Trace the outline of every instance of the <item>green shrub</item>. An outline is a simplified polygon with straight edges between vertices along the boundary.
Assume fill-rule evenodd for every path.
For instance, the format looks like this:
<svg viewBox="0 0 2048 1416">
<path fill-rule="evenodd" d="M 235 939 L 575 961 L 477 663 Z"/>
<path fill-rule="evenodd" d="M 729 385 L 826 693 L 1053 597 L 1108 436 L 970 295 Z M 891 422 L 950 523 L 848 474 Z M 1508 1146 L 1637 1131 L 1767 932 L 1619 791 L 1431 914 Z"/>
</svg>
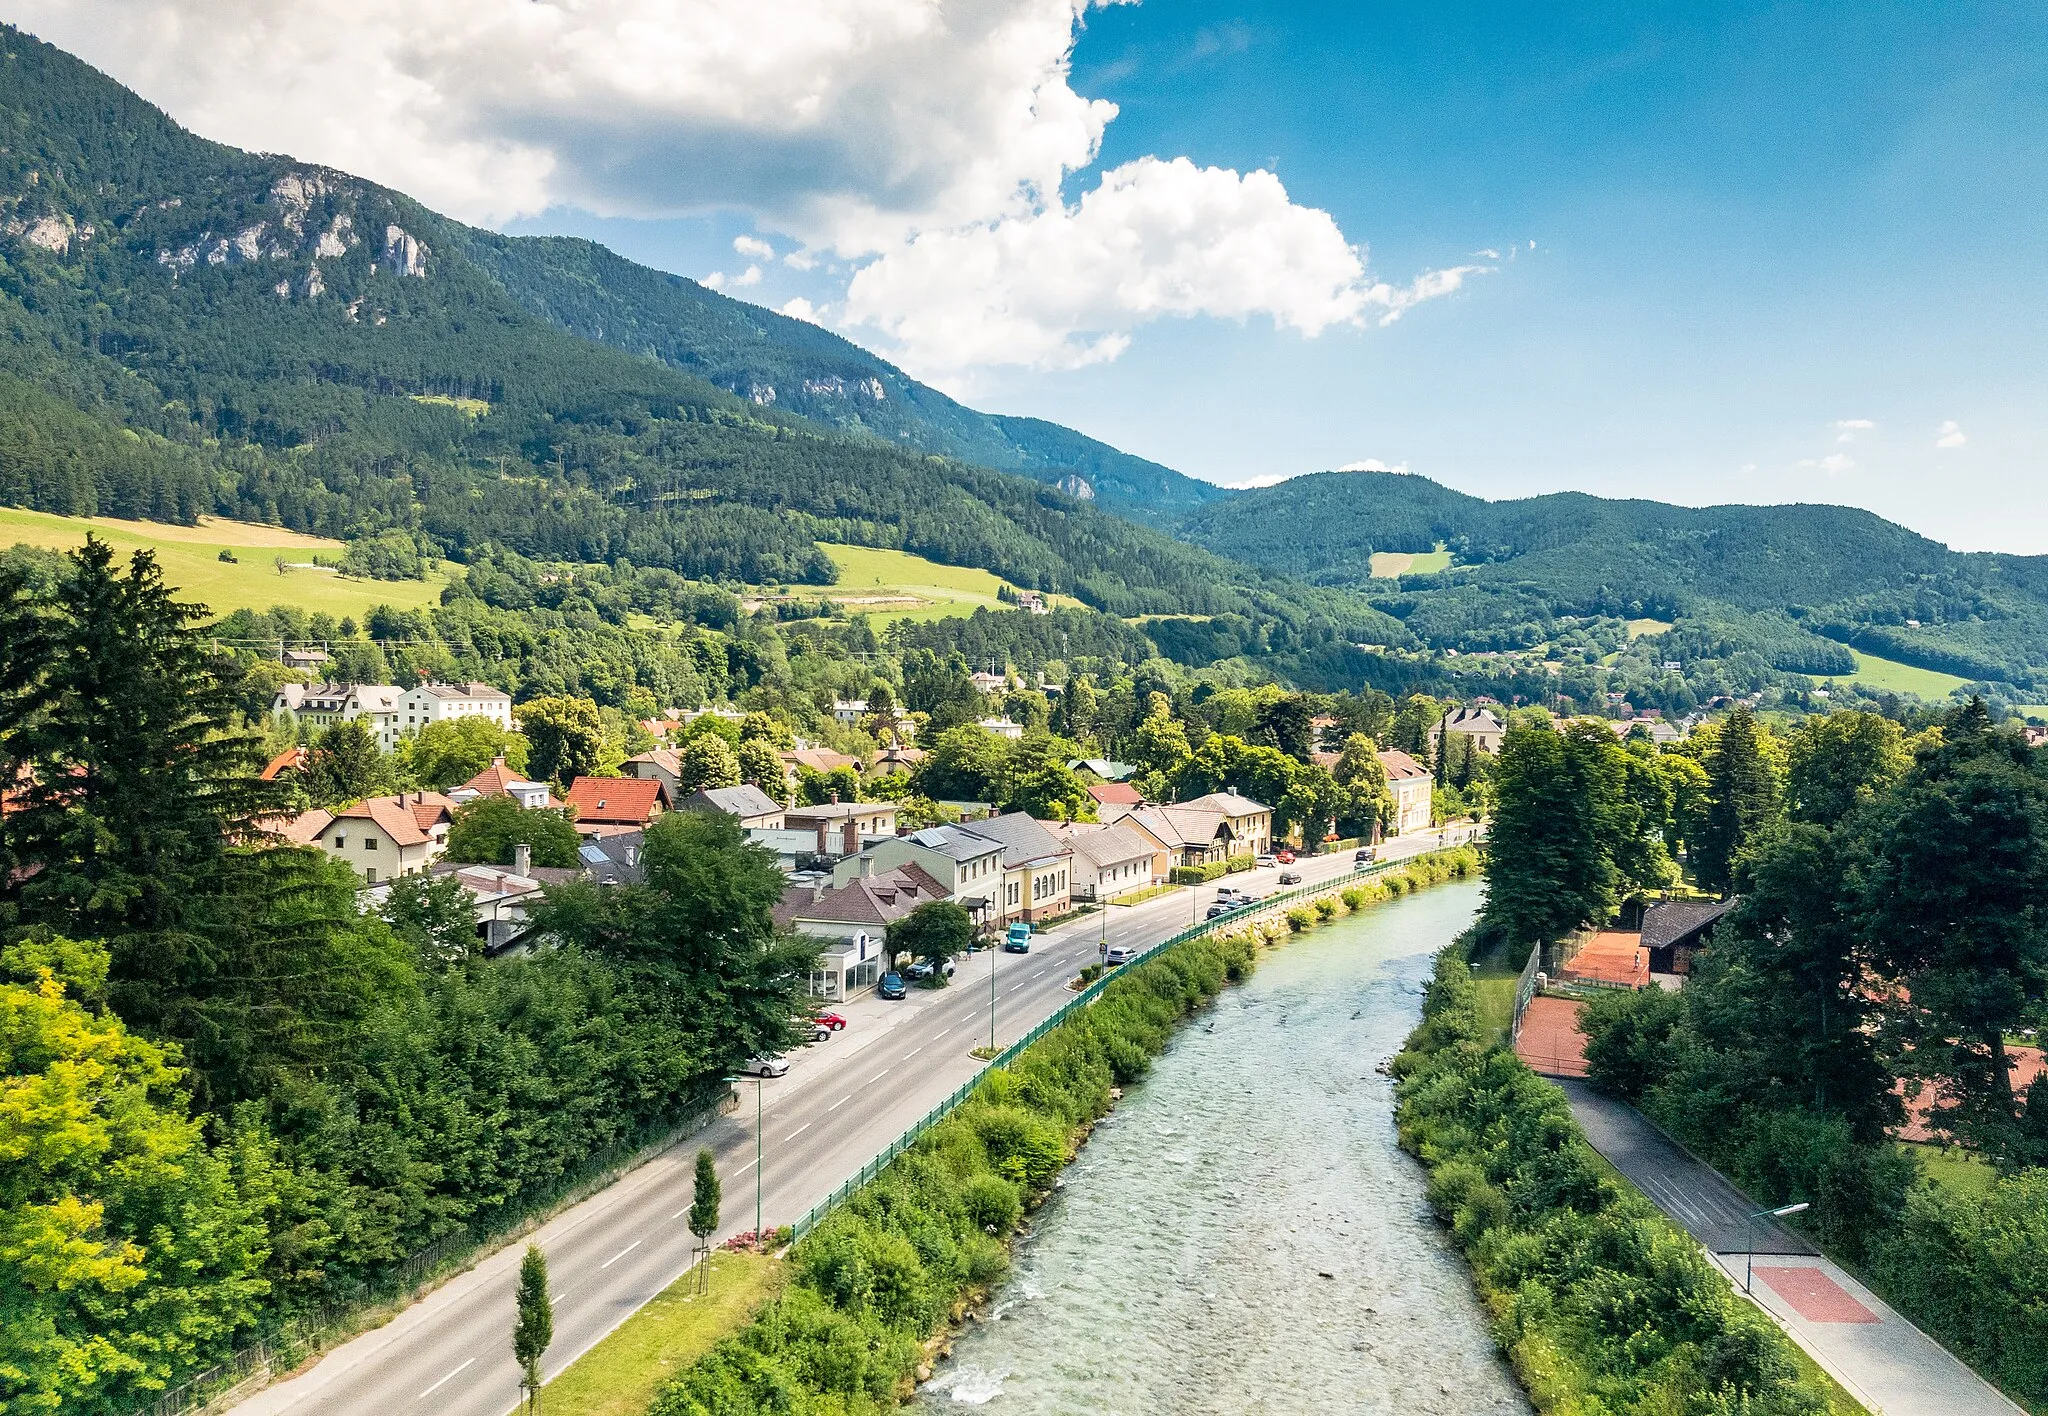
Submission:
<svg viewBox="0 0 2048 1416">
<path fill-rule="evenodd" d="M 1285 916 L 1289 928 L 1295 932 L 1305 931 L 1314 921 L 1314 913 L 1308 906 L 1298 905 L 1287 910 Z"/>
<path fill-rule="evenodd" d="M 1209 862 L 1198 866 L 1183 866 L 1171 868 L 1168 875 L 1169 884 L 1198 885 L 1220 878 L 1226 872 L 1226 862 Z"/>
<path fill-rule="evenodd" d="M 1240 873 L 1256 868 L 1256 857 L 1251 854 L 1242 854 L 1228 857 L 1224 864 L 1224 873 Z"/>
<path fill-rule="evenodd" d="M 1313 901 L 1313 908 L 1318 919 L 1325 921 L 1332 919 L 1337 913 L 1340 907 L 1339 901 L 1333 897 L 1322 897 Z"/>
<path fill-rule="evenodd" d="M 1353 886 L 1342 891 L 1340 897 L 1345 908 L 1353 913 L 1362 909 L 1367 902 L 1367 892 L 1361 887 Z"/>
<path fill-rule="evenodd" d="M 1022 1203 L 1018 1187 L 997 1174 L 983 1173 L 973 1176 L 962 1189 L 962 1204 L 971 1223 L 986 1234 L 1004 1235 L 1014 1229 L 1022 1215 Z"/>
</svg>

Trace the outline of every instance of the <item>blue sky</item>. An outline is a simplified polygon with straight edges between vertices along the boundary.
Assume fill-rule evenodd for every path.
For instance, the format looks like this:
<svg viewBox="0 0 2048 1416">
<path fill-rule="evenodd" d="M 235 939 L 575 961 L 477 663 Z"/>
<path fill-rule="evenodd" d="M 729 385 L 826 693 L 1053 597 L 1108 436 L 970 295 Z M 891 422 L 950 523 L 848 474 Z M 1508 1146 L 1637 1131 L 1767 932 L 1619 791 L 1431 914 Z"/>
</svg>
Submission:
<svg viewBox="0 0 2048 1416">
<path fill-rule="evenodd" d="M 2040 277 L 2048 236 L 2048 25 L 2039 6 L 1607 5 L 1239 5 L 1187 0 L 1095 11 L 1073 53 L 1073 88 L 1119 105 L 1100 150 L 1103 167 L 1151 153 L 1279 175 L 1295 202 L 1327 210 L 1387 280 L 1519 247 L 1488 274 L 1382 328 L 1276 331 L 1268 318 L 1165 320 L 1140 328 L 1119 360 L 1072 371 L 985 369 L 960 388 L 979 407 L 1050 417 L 1200 476 L 1231 483 L 1379 459 L 1490 497 L 1567 488 L 1686 501 L 1839 501 L 1866 506 L 1962 547 L 2048 552 L 2048 500 L 2039 471 L 2047 441 L 2048 305 Z M 727 244 L 744 220 L 599 221 L 558 210 L 514 229 L 587 231 L 647 261 L 697 276 L 736 264 Z M 775 305 L 816 285 L 797 271 L 770 271 L 760 289 L 732 292 Z M 1950 420 L 1968 441 L 1937 448 Z"/>
<path fill-rule="evenodd" d="M 633 257 L 833 326 L 981 408 L 1047 417 L 1219 483 L 1245 483 L 1372 461 L 1494 497 L 1569 488 L 1682 501 L 1834 501 L 1866 506 L 1960 547 L 2048 553 L 2048 294 L 2048 8 L 2038 4 L 1231 4 L 1216 0 L 593 0 L 506 8 L 500 0 L 242 5 L 224 43 L 219 0 L 8 0 L 9 17 L 98 64 L 209 137 L 359 171 L 459 217 L 516 231 L 591 234 Z"/>
</svg>

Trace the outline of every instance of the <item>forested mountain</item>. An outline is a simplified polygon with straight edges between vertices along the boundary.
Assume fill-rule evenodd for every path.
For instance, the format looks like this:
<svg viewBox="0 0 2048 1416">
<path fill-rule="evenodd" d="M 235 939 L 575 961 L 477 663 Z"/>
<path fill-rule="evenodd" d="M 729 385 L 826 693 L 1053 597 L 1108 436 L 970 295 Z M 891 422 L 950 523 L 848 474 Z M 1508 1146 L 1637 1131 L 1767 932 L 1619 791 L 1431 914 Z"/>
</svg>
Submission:
<svg viewBox="0 0 2048 1416">
<path fill-rule="evenodd" d="M 734 378 L 741 319 L 759 319 L 851 372 L 888 368 L 818 330 L 740 306 L 570 242 L 509 242 L 447 221 L 400 194 L 339 172 L 203 141 L 98 72 L 18 31 L 6 30 L 0 125 L 0 501 L 54 512 L 187 519 L 211 511 L 352 538 L 397 529 L 460 559 L 493 542 L 536 560 L 654 565 L 699 578 L 765 583 L 832 579 L 818 539 L 899 548 L 1074 596 L 1107 613 L 1230 616 L 1232 645 L 1285 653 L 1329 642 L 1405 640 L 1401 628 L 1348 593 L 1315 592 L 1227 562 L 1034 480 L 848 433 L 733 394 L 674 365 L 576 336 L 528 310 L 615 336 L 630 294 L 647 297 L 627 344 L 686 363 L 680 331 L 689 308 L 706 309 L 703 372 Z M 1140 478 L 1101 446 L 1027 420 L 984 420 L 904 381 L 901 388 L 956 420 L 961 439 L 1017 437 L 1092 460 L 1098 476 Z"/>
<path fill-rule="evenodd" d="M 1420 638 L 1439 647 L 1489 648 L 1543 640 L 1554 617 L 1599 614 L 1679 621 L 1681 634 L 1704 630 L 1756 648 L 1782 670 L 1847 672 L 1843 643 L 1975 679 L 2030 686 L 2048 675 L 2048 558 L 1958 553 L 1864 510 L 1818 505 L 1685 507 L 1568 493 L 1490 503 L 1409 474 L 1327 473 L 1300 477 L 1193 513 L 1182 522 L 1183 535 L 1221 553 L 1324 585 L 1365 587 Z M 1444 573 L 1374 581 L 1370 560 L 1375 552 L 1426 552 L 1440 546 L 1452 552 L 1452 567 Z"/>
<path fill-rule="evenodd" d="M 911 378 L 888 362 L 821 327 L 723 296 L 691 280 L 635 264 L 596 243 L 575 238 L 511 237 L 451 225 L 469 257 L 491 272 L 525 309 L 572 333 L 675 366 L 764 407 L 786 410 L 839 430 L 871 433 L 892 443 L 1002 470 L 1018 471 L 1135 519 L 1165 524 L 1184 512 L 1228 495 L 1225 489 L 1118 450 L 1070 429 L 1035 419 L 982 414 Z"/>
</svg>

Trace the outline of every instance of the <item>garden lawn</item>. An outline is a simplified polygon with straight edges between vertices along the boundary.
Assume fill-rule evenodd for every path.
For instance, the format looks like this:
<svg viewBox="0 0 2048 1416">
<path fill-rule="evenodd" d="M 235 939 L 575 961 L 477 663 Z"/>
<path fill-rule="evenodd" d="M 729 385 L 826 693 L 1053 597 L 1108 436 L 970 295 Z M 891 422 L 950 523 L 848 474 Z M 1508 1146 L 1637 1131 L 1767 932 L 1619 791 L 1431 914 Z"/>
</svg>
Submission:
<svg viewBox="0 0 2048 1416">
<path fill-rule="evenodd" d="M 445 575 L 437 573 L 425 581 L 381 581 L 343 577 L 332 571 L 312 568 L 279 572 L 277 561 L 309 563 L 317 552 L 333 559 L 343 551 L 343 543 L 266 525 L 203 517 L 197 526 L 97 518 L 78 518 L 0 507 L 0 545 L 22 544 L 61 551 L 82 545 L 89 531 L 111 545 L 122 560 L 137 549 L 153 550 L 167 582 L 184 598 L 204 603 L 217 616 L 242 608 L 259 610 L 286 604 L 305 611 L 361 617 L 377 604 L 418 609 L 438 602 Z M 238 557 L 234 564 L 218 558 L 224 548 Z"/>
<path fill-rule="evenodd" d="M 1991 1191 L 1998 1177 L 1995 1168 L 1980 1156 L 1959 1148 L 1924 1143 L 1900 1142 L 1899 1149 L 1915 1160 L 1921 1174 L 1938 1188 L 1963 1198 L 1975 1199 L 1984 1197 Z"/>
<path fill-rule="evenodd" d="M 744 1327 L 759 1307 L 780 1288 L 784 1277 L 782 1262 L 771 1256 L 720 1251 L 712 1256 L 709 1292 L 696 1294 L 696 1273 L 686 1274 L 544 1386 L 542 1408 L 550 1416 L 643 1416 L 661 1387 L 723 1339 Z"/>
</svg>

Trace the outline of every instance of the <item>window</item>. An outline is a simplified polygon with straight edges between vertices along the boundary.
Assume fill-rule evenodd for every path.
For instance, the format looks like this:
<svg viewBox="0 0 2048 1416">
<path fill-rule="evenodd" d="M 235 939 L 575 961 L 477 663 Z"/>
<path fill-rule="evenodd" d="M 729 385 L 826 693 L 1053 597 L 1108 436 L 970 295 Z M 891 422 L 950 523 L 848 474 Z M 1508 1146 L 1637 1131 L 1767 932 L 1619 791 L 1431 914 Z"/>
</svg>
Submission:
<svg viewBox="0 0 2048 1416">
<path fill-rule="evenodd" d="M 347 841 L 346 834 L 338 835 L 333 838 L 333 842 L 335 850 L 345 850 Z"/>
<path fill-rule="evenodd" d="M 367 884 L 375 884 L 377 873 L 375 867 L 367 867 L 365 873 L 365 878 Z"/>
<path fill-rule="evenodd" d="M 378 842 L 377 838 L 371 837 L 365 837 L 363 843 L 363 850 L 367 852 L 375 852 L 378 848 Z"/>
</svg>

